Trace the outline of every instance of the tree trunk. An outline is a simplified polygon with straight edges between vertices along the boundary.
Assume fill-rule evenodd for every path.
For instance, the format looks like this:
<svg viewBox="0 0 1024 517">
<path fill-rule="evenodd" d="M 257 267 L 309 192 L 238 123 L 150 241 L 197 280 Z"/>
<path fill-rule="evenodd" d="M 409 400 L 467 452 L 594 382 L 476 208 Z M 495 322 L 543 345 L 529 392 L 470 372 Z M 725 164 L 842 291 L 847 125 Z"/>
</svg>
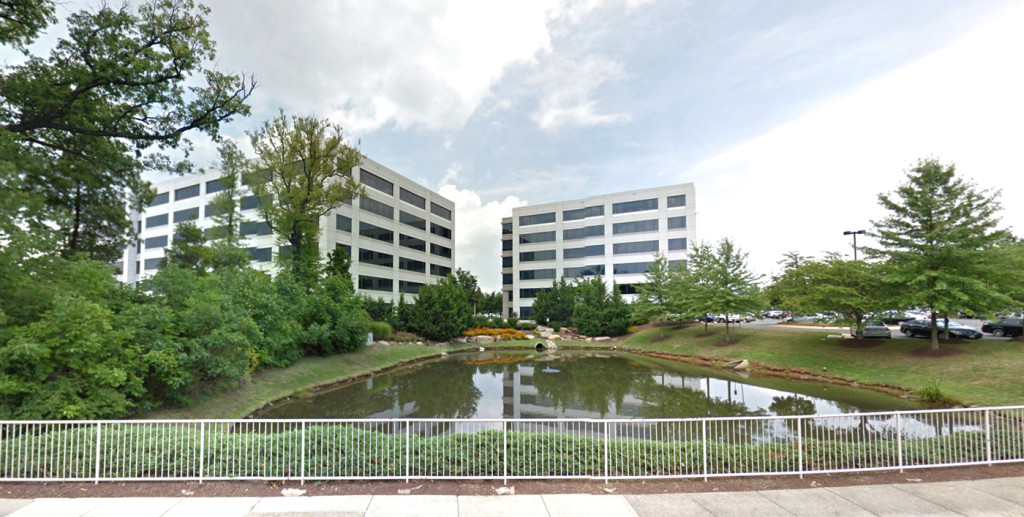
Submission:
<svg viewBox="0 0 1024 517">
<path fill-rule="evenodd" d="M 944 322 L 943 339 L 949 340 L 950 339 L 949 328 L 949 319 L 948 314 L 944 316 Z"/>
<path fill-rule="evenodd" d="M 728 316 L 726 318 L 726 336 L 725 340 L 727 344 L 728 343 L 730 339 L 730 324 Z"/>
<path fill-rule="evenodd" d="M 931 350 L 938 350 L 939 348 L 938 338 L 937 319 L 936 314 L 933 312 L 931 315 L 931 327 L 930 331 L 931 343 Z"/>
<path fill-rule="evenodd" d="M 858 314 L 855 317 L 855 327 L 856 329 L 855 336 L 858 340 L 863 338 L 863 316 Z"/>
</svg>

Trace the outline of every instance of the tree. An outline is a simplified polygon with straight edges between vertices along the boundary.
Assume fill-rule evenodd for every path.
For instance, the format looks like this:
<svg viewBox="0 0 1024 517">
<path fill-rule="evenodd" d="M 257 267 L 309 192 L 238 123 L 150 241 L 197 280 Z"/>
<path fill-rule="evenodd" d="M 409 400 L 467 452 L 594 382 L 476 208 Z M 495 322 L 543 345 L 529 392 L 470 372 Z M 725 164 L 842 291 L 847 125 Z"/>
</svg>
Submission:
<svg viewBox="0 0 1024 517">
<path fill-rule="evenodd" d="M 467 300 L 473 308 L 473 315 L 483 311 L 479 311 L 483 296 L 478 285 L 477 277 L 468 271 L 458 267 L 452 275 L 455 282 L 462 288 L 466 295 Z M 497 312 L 500 312 L 500 308 Z"/>
<path fill-rule="evenodd" d="M 532 307 L 534 321 L 544 324 L 571 325 L 577 294 L 576 286 L 569 284 L 563 276 L 559 280 L 554 280 L 550 289 L 538 292 Z"/>
<path fill-rule="evenodd" d="M 502 291 L 496 291 L 492 293 L 482 294 L 480 305 L 478 307 L 479 312 L 491 314 L 500 314 L 502 310 Z"/>
<path fill-rule="evenodd" d="M 672 284 L 676 280 L 678 269 L 670 269 L 666 257 L 658 252 L 654 261 L 649 264 L 649 271 L 645 276 L 645 282 L 637 286 L 638 299 L 632 304 L 634 313 L 646 320 L 657 319 L 660 329 L 660 337 L 664 338 L 664 329 L 663 324 L 666 317 L 677 311 L 676 301 L 672 295 Z"/>
<path fill-rule="evenodd" d="M 617 285 L 613 285 L 610 294 L 603 279 L 599 275 L 588 279 L 581 279 L 573 286 L 575 293 L 572 315 L 572 325 L 582 334 L 592 336 L 618 336 L 626 333 L 629 325 L 630 308 L 625 302 Z"/>
<path fill-rule="evenodd" d="M 939 314 L 952 314 L 965 309 L 978 313 L 986 313 L 1012 305 L 1015 301 L 992 281 L 991 250 L 1010 241 L 1011 235 L 1005 230 L 998 228 L 999 192 L 980 190 L 973 184 L 957 177 L 954 165 L 944 165 L 933 158 L 918 161 L 917 165 L 906 172 L 908 180 L 898 187 L 893 197 L 884 192 L 878 196 L 879 202 L 890 213 L 883 220 L 873 222 L 875 228 L 872 234 L 878 241 L 879 248 L 865 247 L 867 256 L 883 259 L 887 264 L 889 273 L 886 278 L 891 288 L 899 291 L 898 299 L 906 304 L 931 308 L 931 348 L 936 351 L 939 347 L 936 321 Z"/>
<path fill-rule="evenodd" d="M 221 171 L 221 177 L 217 180 L 221 189 L 211 201 L 212 217 L 216 225 L 211 231 L 211 239 L 216 240 L 223 240 L 226 244 L 237 246 L 241 239 L 240 226 L 244 219 L 240 212 L 241 184 L 243 175 L 249 166 L 249 161 L 235 143 L 230 140 L 224 140 L 218 148 L 219 160 L 216 166 Z"/>
<path fill-rule="evenodd" d="M 412 309 L 410 317 L 410 325 L 415 332 L 423 337 L 437 341 L 445 341 L 457 336 L 465 330 L 470 324 L 473 314 L 464 290 L 455 280 L 453 276 L 450 275 L 433 284 L 424 285 L 418 293 L 416 302 Z"/>
<path fill-rule="evenodd" d="M 703 313 L 737 313 L 757 310 L 762 304 L 762 295 L 756 283 L 757 277 L 749 271 L 746 263 L 748 254 L 735 247 L 731 240 L 723 238 L 715 248 L 703 243 L 696 244 L 688 255 L 689 272 L 685 274 L 680 288 L 685 294 L 684 303 L 689 307 Z M 726 341 L 730 340 L 730 321 L 726 320 Z"/>
<path fill-rule="evenodd" d="M 315 284 L 320 260 L 319 244 L 320 218 L 347 201 L 364 194 L 363 187 L 352 178 L 352 169 L 360 163 L 361 155 L 356 148 L 346 143 L 341 127 L 324 119 L 296 116 L 288 117 L 281 111 L 276 118 L 265 122 L 258 130 L 248 133 L 257 155 L 256 161 L 245 175 L 245 180 L 259 200 L 258 209 L 260 215 L 281 240 L 291 245 L 291 253 L 285 257 L 283 267 L 291 272 L 300 282 L 309 287 Z"/>
<path fill-rule="evenodd" d="M 185 222 L 177 224 L 175 235 L 170 246 L 166 249 L 164 258 L 162 262 L 162 268 L 170 264 L 174 264 L 181 268 L 193 270 L 200 274 L 205 274 L 211 261 L 211 249 L 205 245 L 206 241 L 204 230 L 200 228 L 193 222 Z"/>
</svg>

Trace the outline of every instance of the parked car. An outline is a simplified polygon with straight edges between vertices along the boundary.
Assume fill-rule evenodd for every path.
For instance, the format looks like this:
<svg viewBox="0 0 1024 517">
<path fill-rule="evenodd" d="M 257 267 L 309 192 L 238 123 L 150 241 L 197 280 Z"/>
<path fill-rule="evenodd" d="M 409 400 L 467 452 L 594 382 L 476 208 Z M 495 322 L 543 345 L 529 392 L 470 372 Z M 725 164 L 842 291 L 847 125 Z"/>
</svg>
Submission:
<svg viewBox="0 0 1024 517">
<path fill-rule="evenodd" d="M 739 314 L 718 314 L 715 318 L 716 323 L 727 323 L 725 322 L 734 323 L 739 323 L 745 321 L 744 316 Z"/>
<path fill-rule="evenodd" d="M 989 333 L 997 337 L 1008 336 L 1008 337 L 1024 335 L 1024 319 L 1020 318 L 1004 318 L 994 322 L 987 322 L 981 327 L 982 332 Z"/>
<path fill-rule="evenodd" d="M 865 324 L 863 331 L 863 338 L 892 338 L 891 330 L 881 321 L 870 321 Z M 850 331 L 851 335 L 856 336 L 856 325 L 852 325 Z"/>
<path fill-rule="evenodd" d="M 930 337 L 931 333 L 931 324 L 930 320 L 910 320 L 900 324 L 900 329 L 902 333 L 908 337 Z M 954 320 L 949 320 L 949 334 L 951 338 L 974 339 L 980 339 L 983 334 L 978 330 L 960 323 Z M 945 329 L 945 320 L 937 320 L 938 333 L 943 333 Z"/>
<path fill-rule="evenodd" d="M 785 311 L 772 309 L 771 309 L 764 312 L 762 316 L 766 318 L 779 319 L 787 315 L 786 314 Z"/>
</svg>

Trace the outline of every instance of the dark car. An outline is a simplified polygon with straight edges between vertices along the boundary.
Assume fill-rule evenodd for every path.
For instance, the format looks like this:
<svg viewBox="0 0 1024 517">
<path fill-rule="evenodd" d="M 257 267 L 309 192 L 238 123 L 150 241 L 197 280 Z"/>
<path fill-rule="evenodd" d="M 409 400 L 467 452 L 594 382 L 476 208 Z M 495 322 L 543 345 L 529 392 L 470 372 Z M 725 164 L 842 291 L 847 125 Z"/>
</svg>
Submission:
<svg viewBox="0 0 1024 517">
<path fill-rule="evenodd" d="M 908 337 L 931 337 L 931 324 L 930 320 L 919 320 L 910 320 L 900 324 L 900 329 L 902 333 Z M 949 320 L 949 332 L 950 338 L 975 339 L 979 339 L 983 336 L 982 332 L 953 320 Z M 941 335 L 945 329 L 945 320 L 937 320 L 938 331 Z"/>
<path fill-rule="evenodd" d="M 1004 318 L 994 322 L 986 322 L 982 327 L 982 332 L 989 333 L 997 337 L 1008 336 L 1008 337 L 1024 335 L 1024 319 L 1020 318 Z"/>
</svg>

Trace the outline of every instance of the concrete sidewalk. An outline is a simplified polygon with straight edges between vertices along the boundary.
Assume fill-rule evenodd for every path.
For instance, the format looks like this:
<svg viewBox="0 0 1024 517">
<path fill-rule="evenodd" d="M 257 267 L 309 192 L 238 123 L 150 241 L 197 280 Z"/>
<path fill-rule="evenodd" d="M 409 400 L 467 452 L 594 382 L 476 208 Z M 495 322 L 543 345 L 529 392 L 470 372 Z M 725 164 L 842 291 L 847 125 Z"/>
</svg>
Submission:
<svg viewBox="0 0 1024 517">
<path fill-rule="evenodd" d="M 160 517 L 246 517 L 427 516 L 454 517 L 579 516 L 583 517 L 692 515 L 703 516 L 841 516 L 966 515 L 971 516 L 1024 515 L 1024 477 L 920 484 L 878 485 L 766 491 L 645 495 L 584 495 L 439 496 L 434 495 L 340 496 L 248 498 L 104 498 L 12 500 L 0 498 L 0 517 L 99 517 L 103 516 Z"/>
</svg>

